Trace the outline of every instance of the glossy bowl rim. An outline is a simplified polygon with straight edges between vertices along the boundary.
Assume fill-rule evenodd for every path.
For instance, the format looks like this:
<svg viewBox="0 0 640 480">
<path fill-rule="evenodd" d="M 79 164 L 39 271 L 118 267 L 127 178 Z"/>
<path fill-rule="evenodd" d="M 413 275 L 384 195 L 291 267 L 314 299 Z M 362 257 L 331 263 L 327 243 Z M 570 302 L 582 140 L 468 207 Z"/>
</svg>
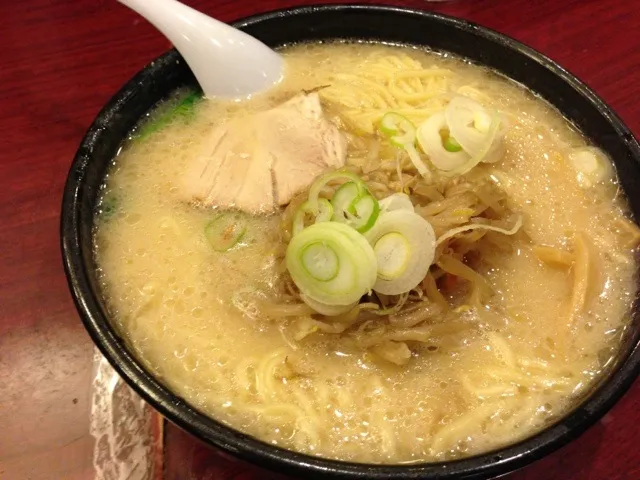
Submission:
<svg viewBox="0 0 640 480">
<path fill-rule="evenodd" d="M 91 149 L 95 140 L 128 100 L 127 91 L 139 76 L 153 74 L 157 60 L 178 55 L 170 50 L 142 70 L 121 89 L 102 110 L 85 136 L 73 162 L 65 185 L 61 219 L 61 245 L 64 268 L 73 299 L 82 321 L 94 342 L 115 369 L 136 392 L 169 420 L 200 439 L 245 460 L 277 471 L 304 476 L 378 480 L 434 478 L 484 478 L 513 471 L 541 458 L 576 438 L 598 420 L 624 395 L 640 372 L 640 342 L 636 341 L 629 353 L 587 399 L 572 412 L 539 433 L 515 444 L 482 454 L 453 461 L 407 465 L 364 464 L 331 460 L 299 453 L 271 445 L 239 432 L 197 411 L 161 384 L 140 365 L 128 351 L 101 311 L 96 298 L 99 294 L 92 289 L 87 269 L 82 257 L 79 210 L 80 194 L 87 159 L 79 153 Z M 463 29 L 517 51 L 546 68 L 570 86 L 600 111 L 631 151 L 636 161 L 640 163 L 640 146 L 624 123 L 594 92 L 566 70 L 547 57 L 510 37 L 470 22 L 441 14 L 401 7 L 378 5 L 343 4 L 296 7 L 272 11 L 236 21 L 233 25 L 240 28 L 275 20 L 283 16 L 311 15 L 315 12 L 373 11 L 422 17 L 448 25 L 452 30 Z"/>
</svg>

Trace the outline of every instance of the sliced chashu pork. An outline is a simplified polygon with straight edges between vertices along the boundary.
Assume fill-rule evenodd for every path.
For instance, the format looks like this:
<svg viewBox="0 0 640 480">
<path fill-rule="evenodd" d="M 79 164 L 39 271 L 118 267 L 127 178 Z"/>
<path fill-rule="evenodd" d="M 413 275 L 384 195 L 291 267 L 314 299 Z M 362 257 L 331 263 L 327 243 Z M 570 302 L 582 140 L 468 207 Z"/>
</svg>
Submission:
<svg viewBox="0 0 640 480">
<path fill-rule="evenodd" d="M 204 142 L 202 150 L 189 167 L 183 181 L 183 192 L 187 200 L 223 208 L 235 208 L 253 213 L 269 212 L 288 203 L 295 195 L 308 187 L 315 177 L 330 168 L 338 168 L 344 165 L 346 156 L 346 141 L 337 128 L 324 117 L 317 92 L 298 96 L 271 110 L 233 119 L 226 124 L 215 128 Z"/>
</svg>

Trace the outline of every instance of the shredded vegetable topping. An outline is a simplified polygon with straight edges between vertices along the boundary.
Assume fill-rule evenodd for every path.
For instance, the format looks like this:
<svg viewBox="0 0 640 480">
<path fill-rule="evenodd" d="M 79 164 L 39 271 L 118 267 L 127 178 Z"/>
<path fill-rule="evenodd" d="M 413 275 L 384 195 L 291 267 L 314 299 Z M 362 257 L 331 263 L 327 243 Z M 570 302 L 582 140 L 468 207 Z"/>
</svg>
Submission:
<svg viewBox="0 0 640 480">
<path fill-rule="evenodd" d="M 518 215 L 510 229 L 472 218 L 478 205 L 474 203 L 466 204 L 460 202 L 477 198 L 476 202 L 486 202 L 486 206 L 496 214 L 506 213 L 485 186 L 479 189 L 478 197 L 473 196 L 460 184 L 454 186 L 450 191 L 460 190 L 459 195 L 443 202 L 437 208 L 438 201 L 416 209 L 410 197 L 404 193 L 391 193 L 379 201 L 372 195 L 370 186 L 359 176 L 349 171 L 341 170 L 323 175 L 315 181 L 309 192 L 309 198 L 298 206 L 292 221 L 293 235 L 286 252 L 286 266 L 302 300 L 317 313 L 327 316 L 337 316 L 349 311 L 371 292 L 385 296 L 407 295 L 426 281 L 433 265 L 475 281 L 481 277 L 455 258 L 437 258 L 436 251 L 438 247 L 458 238 L 480 239 L 488 231 L 511 236 L 522 227 L 522 217 Z M 486 143 L 477 154 L 486 151 Z M 373 310 L 386 311 L 386 307 Z M 438 297 L 433 300 L 442 303 Z"/>
<path fill-rule="evenodd" d="M 507 235 L 514 235 L 522 226 L 522 217 L 518 217 L 514 225 L 511 229 L 507 229 L 485 224 L 470 224 L 455 228 L 448 231 L 437 239 L 436 245 L 439 245 L 451 238 L 461 233 L 476 230 L 485 230 L 498 232 Z"/>
<path fill-rule="evenodd" d="M 484 249 L 509 248 L 509 242 L 500 238 L 516 234 L 522 227 L 524 218 L 506 207 L 506 196 L 494 182 L 482 177 L 471 180 L 462 175 L 429 180 L 415 173 L 407 178 L 405 187 L 395 186 L 388 178 L 396 173 L 391 169 L 387 172 L 376 171 L 368 173 L 339 170 L 321 176 L 309 191 L 309 198 L 296 200 L 293 209 L 305 212 L 305 221 L 291 227 L 294 232 L 286 251 L 286 265 L 291 283 L 286 288 L 298 303 L 275 306 L 288 311 L 300 304 L 326 319 L 313 324 L 313 330 L 305 330 L 304 336 L 323 333 L 345 335 L 380 358 L 401 365 L 409 361 L 407 341 L 429 343 L 439 334 L 437 329 L 426 328 L 424 322 L 437 315 L 445 331 L 462 332 L 469 327 L 452 320 L 465 311 L 478 308 L 492 296 L 492 288 L 484 277 L 469 260 L 483 254 Z M 372 224 L 364 233 L 357 230 L 358 223 L 348 223 L 358 200 L 369 196 L 377 201 L 377 215 L 359 215 L 371 219 Z M 464 303 L 450 306 L 449 293 L 462 289 L 468 292 Z M 317 216 L 313 218 L 311 205 L 316 204 Z M 284 217 L 296 224 L 295 218 L 285 213 Z"/>
</svg>

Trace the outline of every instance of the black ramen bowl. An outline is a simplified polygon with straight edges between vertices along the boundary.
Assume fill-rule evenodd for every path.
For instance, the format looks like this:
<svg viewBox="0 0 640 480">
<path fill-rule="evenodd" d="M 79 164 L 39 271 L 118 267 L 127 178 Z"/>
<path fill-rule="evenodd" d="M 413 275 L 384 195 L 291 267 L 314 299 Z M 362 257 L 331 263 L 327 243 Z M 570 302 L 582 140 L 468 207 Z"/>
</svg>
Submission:
<svg viewBox="0 0 640 480">
<path fill-rule="evenodd" d="M 449 462 L 399 466 L 348 463 L 322 459 L 278 448 L 241 433 L 202 414 L 162 385 L 133 356 L 110 323 L 96 276 L 96 266 L 92 250 L 92 225 L 99 191 L 111 162 L 123 141 L 141 118 L 179 87 L 196 86 L 195 78 L 177 51 L 169 51 L 145 68 L 124 86 L 99 114 L 84 138 L 71 167 L 65 187 L 61 221 L 62 252 L 69 285 L 78 310 L 86 328 L 99 349 L 131 387 L 168 419 L 192 434 L 210 444 L 263 467 L 308 478 L 383 479 L 423 479 L 486 478 L 510 472 L 533 462 L 579 436 L 609 410 L 631 385 L 640 371 L 640 316 L 637 305 L 633 306 L 633 327 L 628 329 L 616 361 L 584 400 L 575 409 L 541 432 L 519 443 L 481 455 Z M 346 5 L 297 8 L 269 13 L 238 21 L 234 25 L 273 47 L 299 42 L 335 39 L 345 39 L 413 45 L 450 53 L 491 68 L 524 85 L 552 104 L 596 145 L 608 153 L 614 162 L 624 191 L 636 218 L 640 216 L 640 147 L 629 130 L 606 104 L 587 87 L 565 70 L 543 55 L 507 37 L 465 21 L 425 12 L 391 7 Z"/>
</svg>

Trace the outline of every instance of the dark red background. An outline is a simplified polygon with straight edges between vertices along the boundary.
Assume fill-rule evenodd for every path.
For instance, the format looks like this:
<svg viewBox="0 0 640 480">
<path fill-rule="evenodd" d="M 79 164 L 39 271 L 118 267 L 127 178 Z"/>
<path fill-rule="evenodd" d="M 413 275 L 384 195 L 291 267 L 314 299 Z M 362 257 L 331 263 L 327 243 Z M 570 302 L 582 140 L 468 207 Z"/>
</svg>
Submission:
<svg viewBox="0 0 640 480">
<path fill-rule="evenodd" d="M 148 24 L 114 0 L 3 0 L 0 4 L 0 426 L 0 476 L 1 480 L 47 479 L 91 480 L 91 440 L 88 433 L 91 344 L 81 325 L 68 294 L 61 264 L 58 243 L 59 208 L 64 180 L 78 143 L 98 110 L 123 83 L 148 62 L 168 48 L 168 42 Z M 640 8 L 635 0 L 462 0 L 439 3 L 411 0 L 389 3 L 434 10 L 471 20 L 516 38 L 553 58 L 588 84 L 616 110 L 637 137 L 640 133 Z M 640 418 L 640 385 L 638 381 L 607 417 L 570 445 L 509 478 L 513 480 L 607 480 L 640 478 L 640 454 L 637 431 Z M 278 477 L 209 450 L 174 427 L 167 427 L 165 473 L 166 480 L 258 480 Z M 188 4 L 225 21 L 276 8 L 312 3 L 302 0 L 233 1 L 229 0 L 189 0 Z"/>
</svg>

